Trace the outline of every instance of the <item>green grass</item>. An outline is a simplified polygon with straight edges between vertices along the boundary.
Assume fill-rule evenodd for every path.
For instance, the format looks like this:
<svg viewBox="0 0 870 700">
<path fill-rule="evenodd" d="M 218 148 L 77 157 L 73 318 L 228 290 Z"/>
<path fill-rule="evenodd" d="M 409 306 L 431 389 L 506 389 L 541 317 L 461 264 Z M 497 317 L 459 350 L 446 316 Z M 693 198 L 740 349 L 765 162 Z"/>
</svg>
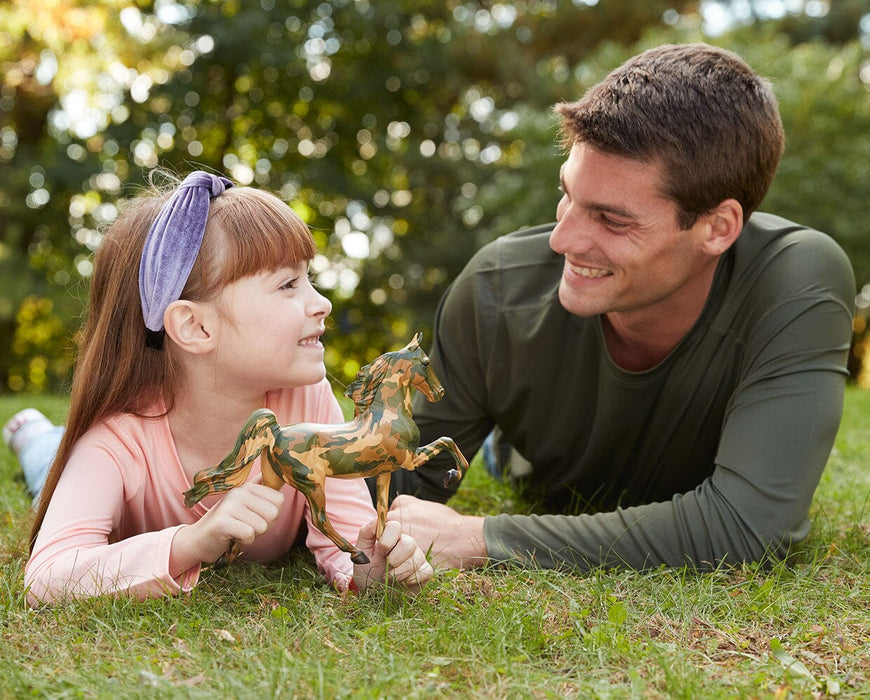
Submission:
<svg viewBox="0 0 870 700">
<path fill-rule="evenodd" d="M 190 597 L 146 601 L 94 599 L 33 611 L 25 606 L 22 578 L 30 513 L 28 498 L 11 452 L 0 446 L 0 499 L 3 520 L 0 529 L 0 697 L 407 697 L 663 697 L 686 698 L 870 696 L 870 472 L 865 468 L 870 454 L 870 393 L 849 390 L 841 433 L 815 499 L 812 532 L 792 566 L 765 570 L 751 566 L 701 575 L 687 570 L 600 572 L 577 576 L 544 571 L 489 570 L 442 573 L 414 599 L 397 590 L 342 596 L 325 585 L 304 550 L 273 566 L 242 564 L 207 573 Z M 453 505 L 474 512 L 504 512 L 522 507 L 509 490 L 487 480 L 481 468 L 473 468 Z M 22 406 L 35 405 L 55 419 L 63 418 L 64 401 L 47 397 L 0 398 L 0 423 Z"/>
</svg>

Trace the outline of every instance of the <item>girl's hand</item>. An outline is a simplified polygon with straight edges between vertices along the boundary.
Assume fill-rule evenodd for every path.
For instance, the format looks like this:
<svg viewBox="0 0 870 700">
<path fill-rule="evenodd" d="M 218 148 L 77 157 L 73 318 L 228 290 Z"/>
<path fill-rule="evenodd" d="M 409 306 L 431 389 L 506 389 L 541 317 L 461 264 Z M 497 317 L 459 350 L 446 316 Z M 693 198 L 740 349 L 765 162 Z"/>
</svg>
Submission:
<svg viewBox="0 0 870 700">
<path fill-rule="evenodd" d="M 387 514 L 388 523 L 394 521 L 401 525 L 403 531 L 409 535 L 430 554 L 433 563 L 440 568 L 450 568 L 465 569 L 483 566 L 488 562 L 488 553 L 484 536 L 484 517 L 461 514 L 444 504 L 420 499 L 404 494 L 396 497 Z"/>
<path fill-rule="evenodd" d="M 380 540 L 375 540 L 377 518 L 360 528 L 356 545 L 370 557 L 370 563 L 365 565 L 354 564 L 353 580 L 359 590 L 363 590 L 370 585 L 383 583 L 387 574 L 392 581 L 403 584 L 411 591 L 416 591 L 434 575 L 433 569 L 413 538 L 402 533 L 402 529 L 398 522 L 387 522 Z"/>
<path fill-rule="evenodd" d="M 197 522 L 180 529 L 172 541 L 170 558 L 170 573 L 175 577 L 201 562 L 214 562 L 227 551 L 234 541 L 243 546 L 251 544 L 258 536 L 266 532 L 277 518 L 284 500 L 284 493 L 258 483 L 246 483 L 231 490 Z"/>
</svg>

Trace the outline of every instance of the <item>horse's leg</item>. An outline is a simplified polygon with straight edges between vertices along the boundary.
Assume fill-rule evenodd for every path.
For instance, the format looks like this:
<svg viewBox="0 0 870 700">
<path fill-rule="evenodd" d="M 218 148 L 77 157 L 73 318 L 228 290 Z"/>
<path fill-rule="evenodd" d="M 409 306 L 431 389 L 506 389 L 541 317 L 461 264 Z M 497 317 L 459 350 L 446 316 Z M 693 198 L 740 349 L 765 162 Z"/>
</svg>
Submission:
<svg viewBox="0 0 870 700">
<path fill-rule="evenodd" d="M 266 449 L 263 453 L 266 460 L 261 459 L 261 475 L 263 484 L 279 491 L 285 483 L 280 473 L 280 462 L 276 472 L 274 452 L 270 449 Z M 243 552 L 239 541 L 233 540 L 227 550 L 215 563 L 216 569 L 226 566 L 233 562 Z M 251 460 L 240 471 L 235 473 L 233 481 L 240 484 L 245 482 L 248 474 L 253 466 L 255 460 Z"/>
<path fill-rule="evenodd" d="M 262 483 L 276 490 L 280 490 L 284 483 L 283 479 L 279 476 L 271 466 L 273 460 L 272 451 L 267 449 L 264 455 L 268 457 L 268 461 L 261 460 L 261 467 Z M 232 540 L 228 549 L 215 563 L 215 568 L 220 568 L 228 565 L 234 561 L 242 552 L 241 544 L 237 540 Z M 249 473 L 253 466 L 255 460 L 252 460 L 238 472 L 234 476 L 234 485 L 239 485 L 245 482 Z M 220 490 L 226 490 L 232 486 L 229 486 Z"/>
<path fill-rule="evenodd" d="M 244 483 L 253 465 L 253 459 L 246 464 L 234 470 L 225 469 L 220 473 L 213 471 L 203 470 L 195 474 L 192 488 L 184 492 L 185 504 L 189 507 L 198 502 L 208 495 L 224 492 Z"/>
<path fill-rule="evenodd" d="M 273 450 L 267 450 L 264 454 L 266 460 L 261 460 L 261 469 L 262 483 L 276 490 L 280 490 L 286 482 L 295 488 L 297 487 L 292 476 L 292 468 L 284 466 Z"/>
<path fill-rule="evenodd" d="M 325 492 L 322 484 L 306 481 L 305 487 L 298 483 L 294 484 L 306 498 L 310 508 L 312 523 L 343 551 L 350 553 L 352 562 L 359 564 L 366 564 L 370 561 L 366 554 L 346 540 L 332 525 L 325 510 Z"/>
<path fill-rule="evenodd" d="M 262 483 L 276 490 L 280 490 L 283 486 L 285 482 L 279 474 L 280 468 L 279 462 L 276 473 L 275 463 L 275 459 L 271 450 L 266 450 L 265 455 L 268 459 L 267 463 L 261 460 L 261 467 Z M 236 540 L 232 540 L 227 550 L 215 563 L 215 568 L 221 568 L 226 566 L 233 562 L 242 552 L 241 544 Z M 253 465 L 253 461 L 250 461 L 243 469 L 241 473 L 243 477 L 238 483 L 244 482 Z"/>
<path fill-rule="evenodd" d="M 197 494 L 199 500 L 209 493 L 214 493 L 226 491 L 235 486 L 245 482 L 249 473 L 253 466 L 254 460 L 250 462 L 233 474 L 231 479 L 224 478 L 217 487 L 213 482 L 209 486 L 210 490 L 206 493 L 201 493 L 203 481 L 190 490 L 200 489 Z M 232 540 L 227 550 L 214 564 L 215 568 L 221 568 L 226 566 L 233 562 L 242 552 L 241 544 L 236 540 Z"/>
<path fill-rule="evenodd" d="M 385 528 L 387 513 L 389 509 L 389 487 L 391 479 L 391 471 L 381 473 L 376 476 L 377 498 L 377 521 L 376 538 L 380 539 Z"/>
<path fill-rule="evenodd" d="M 267 409 L 260 409 L 252 413 L 240 432 L 233 450 L 215 467 L 197 472 L 194 476 L 192 488 L 184 492 L 185 502 L 188 508 L 207 495 L 228 490 L 245 482 L 253 462 L 262 451 L 274 446 L 274 438 L 269 427 L 275 423 L 275 414 Z"/>
<path fill-rule="evenodd" d="M 417 449 L 410 470 L 414 470 L 427 462 L 434 456 L 446 450 L 452 454 L 457 468 L 449 470 L 444 477 L 443 486 L 447 487 L 461 480 L 468 469 L 468 461 L 450 437 L 441 437 L 434 441 Z"/>
</svg>

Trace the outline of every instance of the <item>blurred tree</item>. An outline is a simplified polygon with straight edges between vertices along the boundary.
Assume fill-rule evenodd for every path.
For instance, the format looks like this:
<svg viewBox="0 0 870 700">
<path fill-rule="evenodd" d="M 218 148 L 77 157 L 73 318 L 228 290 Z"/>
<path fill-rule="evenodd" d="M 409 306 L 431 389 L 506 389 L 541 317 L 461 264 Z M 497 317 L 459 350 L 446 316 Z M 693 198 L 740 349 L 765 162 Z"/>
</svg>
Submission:
<svg viewBox="0 0 870 700">
<path fill-rule="evenodd" d="M 56 0 L 32 4 L 18 0 L 0 6 L 0 213 L 0 390 L 37 391 L 56 389 L 69 372 L 71 332 L 79 325 L 85 291 L 83 282 L 91 271 L 90 253 L 98 243 L 97 227 L 116 216 L 113 202 L 121 192 L 120 179 L 112 173 L 112 155 L 119 151 L 117 144 L 106 144 L 100 132 L 114 116 L 123 120 L 122 94 L 115 88 L 122 59 L 136 64 L 144 52 L 136 54 L 119 29 L 117 10 L 129 3 L 109 1 L 98 4 Z"/>
<path fill-rule="evenodd" d="M 836 45 L 850 43 L 861 35 L 870 33 L 870 6 L 866 0 L 787 0 L 702 0 L 702 5 L 714 6 L 733 23 L 755 25 L 765 24 L 788 36 L 793 45 L 819 40 Z"/>
<path fill-rule="evenodd" d="M 484 213 L 474 196 L 506 171 L 528 172 L 528 154 L 515 108 L 529 101 L 544 111 L 564 93 L 571 61 L 591 51 L 604 36 L 628 44 L 667 14 L 694 4 L 683 0 L 633 0 L 621 4 L 547 1 L 513 5 L 489 2 L 263 0 L 259 3 L 188 1 L 93 3 L 53 0 L 37 5 L 15 1 L 2 11 L 6 64 L 30 76 L 31 91 L 22 81 L 4 80 L 2 109 L 5 140 L 3 203 L 8 226 L 2 264 L 18 274 L 17 284 L 4 274 L 1 318 L 6 336 L 32 315 L 18 313 L 28 292 L 53 299 L 50 313 L 69 320 L 80 301 L 67 293 L 88 269 L 87 253 L 99 243 L 99 228 L 114 217 L 117 202 L 159 165 L 182 173 L 198 166 L 226 172 L 239 182 L 278 190 L 313 228 L 323 254 L 313 263 L 319 282 L 333 295 L 336 330 L 329 339 L 328 364 L 343 379 L 384 349 L 404 342 L 414 328 L 427 327 L 441 290 L 483 240 L 512 228 L 476 233 Z M 28 329 L 0 361 L 10 389 L 42 389 L 64 373 L 28 370 L 31 360 L 56 351 L 47 329 L 64 337 L 73 323 Z M 555 199 L 555 170 L 548 168 L 549 194 L 542 209 L 551 217 Z M 38 118 L 17 115 L 40 107 Z M 546 136 L 546 155 L 553 156 L 551 137 Z M 532 189 L 524 202 L 539 202 Z M 523 221 L 539 218 L 526 210 Z"/>
<path fill-rule="evenodd" d="M 239 182 L 277 191 L 311 225 L 321 251 L 311 268 L 336 307 L 327 343 L 329 369 L 344 382 L 377 353 L 405 342 L 414 329 L 427 329 L 441 291 L 480 245 L 515 228 L 554 218 L 560 160 L 551 105 L 575 97 L 631 54 L 655 42 L 704 40 L 696 2 L 675 0 L 489 2 L 416 0 L 262 0 L 258 3 L 204 0 L 89 3 L 61 0 L 32 4 L 18 0 L 0 9 L 0 55 L 4 73 L 0 104 L 0 241 L 0 331 L 11 340 L 0 349 L 0 370 L 12 390 L 55 386 L 64 371 L 56 346 L 78 323 L 81 293 L 101 227 L 113 219 L 123 198 L 143 183 L 156 165 L 183 173 L 195 168 L 220 170 Z M 819 42 L 788 52 L 786 41 L 750 25 L 712 40 L 735 48 L 775 80 L 790 130 L 789 158 L 770 200 L 780 213 L 811 223 L 861 248 L 852 217 L 867 172 L 852 154 L 867 151 L 867 51 L 854 41 L 838 49 Z M 838 156 L 824 164 L 824 152 L 833 142 Z M 800 206 L 810 200 L 819 208 L 809 218 Z"/>
<path fill-rule="evenodd" d="M 0 8 L 0 61 L 3 78 L 0 88 L 0 166 L 3 174 L 0 183 L 0 290 L 0 363 L 6 384 L 13 390 L 43 390 L 66 373 L 62 346 L 68 335 L 69 320 L 79 315 L 81 302 L 66 293 L 78 280 L 74 258 L 82 249 L 69 235 L 68 210 L 71 196 L 82 189 L 82 182 L 98 164 L 96 158 L 69 159 L 62 135 L 52 128 L 51 113 L 59 108 L 61 98 L 52 85 L 60 67 L 57 57 L 62 49 L 74 62 L 93 37 L 89 23 L 80 21 L 87 11 L 72 13 L 72 8 L 57 4 L 37 10 L 15 4 Z"/>
<path fill-rule="evenodd" d="M 750 42 L 746 36 L 734 47 L 760 66 L 772 81 L 779 101 L 787 138 L 783 161 L 763 207 L 834 235 L 850 255 L 860 284 L 870 281 L 870 230 L 865 215 L 870 186 L 870 65 L 867 51 L 854 41 L 842 47 L 816 42 L 790 47 L 786 37 L 769 34 Z"/>
</svg>

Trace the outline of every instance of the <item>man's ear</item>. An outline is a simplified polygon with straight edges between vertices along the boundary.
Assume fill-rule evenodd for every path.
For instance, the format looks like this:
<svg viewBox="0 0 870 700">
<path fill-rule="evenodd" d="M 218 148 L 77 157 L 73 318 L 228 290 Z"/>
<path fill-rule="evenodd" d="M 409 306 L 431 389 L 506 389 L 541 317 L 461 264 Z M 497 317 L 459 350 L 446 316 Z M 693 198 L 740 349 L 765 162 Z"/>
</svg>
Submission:
<svg viewBox="0 0 870 700">
<path fill-rule="evenodd" d="M 725 252 L 733 245 L 743 228 L 744 223 L 742 206 L 734 199 L 726 199 L 711 211 L 703 216 L 707 227 L 703 245 L 705 252 L 717 257 Z"/>
<path fill-rule="evenodd" d="M 183 300 L 178 300 L 170 304 L 164 314 L 164 325 L 166 333 L 174 343 L 184 350 L 196 354 L 203 354 L 212 350 L 216 341 L 216 321 L 215 312 L 211 305 Z"/>
</svg>

